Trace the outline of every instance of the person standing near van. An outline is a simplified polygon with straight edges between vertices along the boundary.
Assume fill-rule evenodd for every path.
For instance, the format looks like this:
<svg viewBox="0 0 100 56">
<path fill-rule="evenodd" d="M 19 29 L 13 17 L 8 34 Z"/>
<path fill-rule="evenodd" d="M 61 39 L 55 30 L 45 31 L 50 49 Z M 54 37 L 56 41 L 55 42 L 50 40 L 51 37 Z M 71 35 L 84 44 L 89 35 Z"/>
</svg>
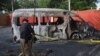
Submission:
<svg viewBox="0 0 100 56">
<path fill-rule="evenodd" d="M 25 56 L 32 56 L 32 50 L 31 52 L 32 48 L 32 34 L 35 35 L 34 31 L 31 27 L 31 24 L 29 23 L 27 18 L 25 18 L 25 20 L 24 18 L 20 27 L 20 37 L 21 35 L 20 40 L 22 51 L 22 55 Z M 34 35 L 33 37 L 35 37 Z"/>
<path fill-rule="evenodd" d="M 69 36 L 68 32 L 68 28 L 69 20 L 67 16 L 66 17 L 67 13 L 65 12 L 63 12 L 64 22 L 65 20 L 64 25 L 66 28 L 65 29 L 65 33 L 68 41 L 70 39 Z"/>
</svg>

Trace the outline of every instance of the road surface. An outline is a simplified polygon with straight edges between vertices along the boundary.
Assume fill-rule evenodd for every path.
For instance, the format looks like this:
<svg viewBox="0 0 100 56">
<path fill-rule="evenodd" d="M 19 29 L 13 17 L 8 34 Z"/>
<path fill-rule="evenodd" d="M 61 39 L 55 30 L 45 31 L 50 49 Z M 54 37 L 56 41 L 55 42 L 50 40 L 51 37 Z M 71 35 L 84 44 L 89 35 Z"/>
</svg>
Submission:
<svg viewBox="0 0 100 56">
<path fill-rule="evenodd" d="M 82 43 L 71 41 L 54 41 L 52 42 L 42 42 L 33 44 L 33 47 L 32 52 L 35 54 L 33 55 L 40 56 L 100 56 L 100 44 L 90 44 Z M 20 44 L 18 43 L 14 43 L 12 40 L 12 38 L 11 27 L 0 27 L 0 56 L 12 56 L 10 55 L 14 56 L 18 56 L 18 55 L 20 52 Z"/>
</svg>

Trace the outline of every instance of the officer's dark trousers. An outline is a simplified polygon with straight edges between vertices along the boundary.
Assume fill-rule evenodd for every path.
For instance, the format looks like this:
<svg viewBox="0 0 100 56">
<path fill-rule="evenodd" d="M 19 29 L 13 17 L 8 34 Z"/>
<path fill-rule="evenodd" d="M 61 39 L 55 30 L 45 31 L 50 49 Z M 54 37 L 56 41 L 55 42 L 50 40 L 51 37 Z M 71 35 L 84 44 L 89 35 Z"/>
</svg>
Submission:
<svg viewBox="0 0 100 56">
<path fill-rule="evenodd" d="M 27 40 L 29 41 L 25 42 L 25 39 L 20 39 L 21 46 L 22 56 L 32 56 L 32 40 Z"/>
</svg>

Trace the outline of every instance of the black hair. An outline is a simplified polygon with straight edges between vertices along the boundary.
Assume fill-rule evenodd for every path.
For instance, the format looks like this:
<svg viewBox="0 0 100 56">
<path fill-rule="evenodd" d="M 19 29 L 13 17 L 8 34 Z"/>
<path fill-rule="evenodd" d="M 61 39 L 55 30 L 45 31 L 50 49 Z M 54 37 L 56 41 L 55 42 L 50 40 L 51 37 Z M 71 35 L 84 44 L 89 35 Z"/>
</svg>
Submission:
<svg viewBox="0 0 100 56">
<path fill-rule="evenodd" d="M 68 12 L 63 12 L 64 15 L 68 14 L 66 13 Z"/>
<path fill-rule="evenodd" d="M 27 20 L 26 18 L 21 21 L 23 22 L 25 21 L 28 22 L 28 18 Z"/>
</svg>

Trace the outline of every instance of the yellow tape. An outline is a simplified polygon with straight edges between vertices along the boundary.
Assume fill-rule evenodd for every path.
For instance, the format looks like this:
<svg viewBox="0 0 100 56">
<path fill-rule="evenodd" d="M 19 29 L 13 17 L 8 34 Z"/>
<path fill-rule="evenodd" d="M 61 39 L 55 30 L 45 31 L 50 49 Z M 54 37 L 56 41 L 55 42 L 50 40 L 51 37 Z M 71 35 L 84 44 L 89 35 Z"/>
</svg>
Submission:
<svg viewBox="0 0 100 56">
<path fill-rule="evenodd" d="M 100 43 L 100 40 L 95 40 L 91 39 L 89 40 L 80 40 L 77 42 L 88 43 Z"/>
</svg>

